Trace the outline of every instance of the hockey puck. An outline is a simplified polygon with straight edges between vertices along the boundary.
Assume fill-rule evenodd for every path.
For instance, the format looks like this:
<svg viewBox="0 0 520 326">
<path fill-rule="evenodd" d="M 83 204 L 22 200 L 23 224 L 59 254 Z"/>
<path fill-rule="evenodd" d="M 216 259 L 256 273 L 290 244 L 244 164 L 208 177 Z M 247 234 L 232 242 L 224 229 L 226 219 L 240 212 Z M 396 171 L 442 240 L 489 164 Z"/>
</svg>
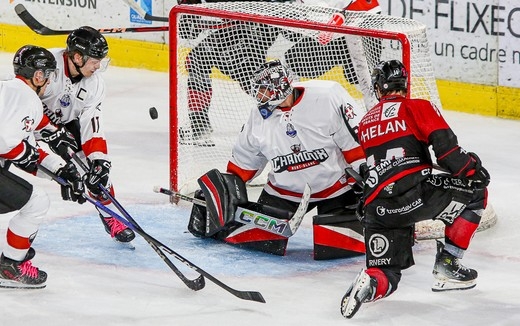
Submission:
<svg viewBox="0 0 520 326">
<path fill-rule="evenodd" d="M 149 112 L 151 119 L 155 120 L 156 119 L 158 118 L 158 113 L 156 108 L 154 107 L 150 107 Z"/>
</svg>

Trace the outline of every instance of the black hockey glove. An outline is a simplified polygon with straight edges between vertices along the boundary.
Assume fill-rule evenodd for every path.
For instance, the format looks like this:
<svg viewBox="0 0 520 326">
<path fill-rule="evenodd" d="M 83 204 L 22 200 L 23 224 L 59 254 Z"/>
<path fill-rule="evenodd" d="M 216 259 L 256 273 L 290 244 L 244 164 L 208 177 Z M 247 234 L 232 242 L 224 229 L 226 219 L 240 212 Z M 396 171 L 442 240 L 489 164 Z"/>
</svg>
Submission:
<svg viewBox="0 0 520 326">
<path fill-rule="evenodd" d="M 29 173 L 35 173 L 37 170 L 37 165 L 39 157 L 39 153 L 37 149 L 31 145 L 24 139 L 22 142 L 24 146 L 24 152 L 20 158 L 11 160 L 12 163 L 19 168 Z"/>
<path fill-rule="evenodd" d="M 69 148 L 76 152 L 80 149 L 74 137 L 64 126 L 60 126 L 58 130 L 54 132 L 45 129 L 40 131 L 41 139 L 48 144 L 50 149 L 55 153 L 62 157 L 66 161 L 70 161 L 70 156 L 68 153 Z"/>
<path fill-rule="evenodd" d="M 83 204 L 86 200 L 83 196 L 85 190 L 82 178 L 74 164 L 70 160 L 66 165 L 58 169 L 56 173 L 57 176 L 65 180 L 69 184 L 65 186 L 63 184 L 61 187 L 61 192 L 63 200 L 68 200 L 76 202 Z"/>
<path fill-rule="evenodd" d="M 109 161 L 101 159 L 96 159 L 91 162 L 90 169 L 86 175 L 85 184 L 88 189 L 93 195 L 98 196 L 102 194 L 102 192 L 98 185 L 105 187 L 109 186 L 108 185 L 110 168 L 111 168 L 111 164 Z"/>
<path fill-rule="evenodd" d="M 470 180 L 473 187 L 477 189 L 482 189 L 488 186 L 490 182 L 490 175 L 486 169 L 482 165 L 480 158 L 474 153 L 468 151 L 468 154 L 474 162 L 475 166 L 465 176 Z"/>
</svg>

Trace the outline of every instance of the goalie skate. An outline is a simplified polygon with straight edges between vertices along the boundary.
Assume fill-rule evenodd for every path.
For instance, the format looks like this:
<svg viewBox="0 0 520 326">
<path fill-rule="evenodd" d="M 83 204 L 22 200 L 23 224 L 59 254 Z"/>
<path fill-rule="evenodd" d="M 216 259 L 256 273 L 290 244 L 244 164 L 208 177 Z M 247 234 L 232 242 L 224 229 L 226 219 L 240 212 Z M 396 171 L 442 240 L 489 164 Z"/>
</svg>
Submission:
<svg viewBox="0 0 520 326">
<path fill-rule="evenodd" d="M 466 267 L 460 263 L 459 258 L 456 257 L 444 250 L 444 244 L 437 240 L 437 252 L 436 259 L 433 271 L 434 281 L 432 287 L 432 291 L 436 292 L 440 292 L 454 290 L 464 290 L 474 288 L 476 285 L 476 281 L 478 274 L 476 270 Z"/>
<path fill-rule="evenodd" d="M 341 312 L 344 317 L 349 319 L 353 317 L 359 309 L 363 303 L 372 301 L 374 296 L 377 285 L 377 281 L 369 276 L 365 271 L 365 269 L 362 269 L 357 276 L 355 280 L 345 294 L 342 299 L 341 304 Z"/>
</svg>

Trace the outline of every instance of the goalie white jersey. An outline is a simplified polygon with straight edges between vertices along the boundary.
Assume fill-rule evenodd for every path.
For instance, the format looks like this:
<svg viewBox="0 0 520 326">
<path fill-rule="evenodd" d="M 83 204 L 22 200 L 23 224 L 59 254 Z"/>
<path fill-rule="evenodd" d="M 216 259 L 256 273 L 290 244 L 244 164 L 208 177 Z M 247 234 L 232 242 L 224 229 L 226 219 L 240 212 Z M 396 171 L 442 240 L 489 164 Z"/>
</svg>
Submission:
<svg viewBox="0 0 520 326">
<path fill-rule="evenodd" d="M 81 145 L 85 155 L 91 159 L 107 159 L 107 146 L 105 138 L 101 110 L 101 105 L 105 97 L 105 83 L 98 71 L 91 76 L 82 78 L 76 83 L 71 80 L 67 64 L 67 59 L 64 55 L 64 49 L 50 49 L 55 57 L 60 71 L 57 81 L 51 83 L 47 88 L 42 99 L 44 106 L 44 112 L 54 124 L 66 124 L 77 119 L 79 123 L 81 136 Z"/>
<path fill-rule="evenodd" d="M 244 126 L 233 149 L 232 156 L 228 166 L 228 171 L 237 172 L 243 171 L 242 176 L 251 175 L 251 171 L 260 173 L 269 161 L 270 169 L 268 181 L 264 189 L 270 194 L 293 201 L 298 201 L 307 182 L 312 190 L 311 202 L 339 196 L 350 189 L 344 170 L 350 163 L 357 171 L 363 159 L 363 153 L 357 141 L 357 125 L 364 113 L 356 102 L 339 83 L 331 81 L 313 80 L 292 85 L 299 95 L 292 107 L 275 109 L 270 117 L 263 119 L 257 108 L 253 109 L 247 122 Z"/>
</svg>

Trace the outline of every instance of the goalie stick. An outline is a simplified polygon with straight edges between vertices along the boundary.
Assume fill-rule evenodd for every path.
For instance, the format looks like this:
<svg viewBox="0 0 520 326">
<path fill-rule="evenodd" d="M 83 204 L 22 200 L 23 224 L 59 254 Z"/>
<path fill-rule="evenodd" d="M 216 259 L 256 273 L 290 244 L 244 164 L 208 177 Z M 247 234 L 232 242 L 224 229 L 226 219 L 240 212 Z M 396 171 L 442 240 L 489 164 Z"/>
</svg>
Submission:
<svg viewBox="0 0 520 326">
<path fill-rule="evenodd" d="M 15 7 L 15 11 L 19 18 L 32 30 L 36 33 L 42 35 L 46 36 L 53 35 L 66 35 L 70 34 L 74 30 L 54 30 L 46 26 L 41 23 L 33 16 L 29 13 L 23 4 L 17 4 Z M 169 31 L 169 26 L 159 26 L 155 27 L 123 27 L 101 28 L 97 30 L 103 34 L 126 33 L 153 32 L 160 32 Z"/>
<path fill-rule="evenodd" d="M 144 231 L 116 199 L 112 195 L 104 186 L 98 185 L 102 191 L 114 204 L 117 208 L 128 220 L 127 221 L 105 206 L 98 202 L 96 206 L 103 210 L 129 227 L 144 238 L 157 253 L 190 289 L 195 290 L 200 290 L 205 286 L 204 277 L 211 281 L 228 292 L 241 299 L 265 303 L 265 300 L 260 292 L 250 291 L 242 291 L 234 289 L 225 284 L 204 270 L 194 264 L 179 254 L 151 236 Z M 188 280 L 177 267 L 164 255 L 162 251 L 166 252 L 193 270 L 201 275 L 195 280 Z M 85 163 L 72 151 L 69 151 L 71 157 L 85 172 L 89 170 Z M 90 202 L 94 201 L 89 197 L 84 195 Z M 201 288 L 195 289 L 198 283 Z"/>
<path fill-rule="evenodd" d="M 101 210 L 112 216 L 142 236 L 150 245 L 161 258 L 183 282 L 189 288 L 195 291 L 202 289 L 205 285 L 204 279 L 202 275 L 193 280 L 188 279 L 164 254 L 161 249 L 168 253 L 175 253 L 175 252 L 147 234 L 141 228 L 139 232 L 136 228 L 140 228 L 137 223 L 131 224 L 120 216 L 99 202 L 91 198 L 87 195 L 83 193 L 83 197 L 88 201 Z M 56 175 L 44 167 L 40 165 L 39 169 L 58 183 L 63 186 L 67 185 L 66 181 Z M 148 242 L 148 236 L 152 242 Z"/>
<path fill-rule="evenodd" d="M 298 229 L 306 213 L 311 193 L 310 185 L 306 184 L 299 206 L 291 219 L 287 220 L 277 218 L 242 207 L 238 206 L 235 213 L 234 220 L 241 223 L 251 225 L 256 228 L 262 229 L 268 232 L 286 237 L 291 237 Z M 153 188 L 156 193 L 161 193 L 202 206 L 206 207 L 206 202 L 203 200 L 186 196 L 174 191 L 157 186 Z"/>
</svg>

